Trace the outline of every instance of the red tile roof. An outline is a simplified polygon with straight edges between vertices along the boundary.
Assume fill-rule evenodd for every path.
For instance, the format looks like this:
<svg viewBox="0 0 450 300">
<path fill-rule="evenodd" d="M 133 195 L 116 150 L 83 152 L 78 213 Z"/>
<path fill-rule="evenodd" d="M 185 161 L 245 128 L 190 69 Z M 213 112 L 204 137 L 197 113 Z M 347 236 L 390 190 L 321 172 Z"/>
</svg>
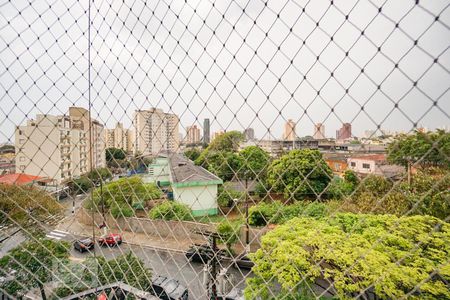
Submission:
<svg viewBox="0 0 450 300">
<path fill-rule="evenodd" d="M 44 179 L 43 177 L 35 176 L 27 174 L 17 173 L 13 173 L 15 174 L 9 174 L 1 176 L 0 177 L 0 183 L 8 184 L 12 184 L 23 185 L 31 183 L 34 181 L 39 181 Z"/>
</svg>

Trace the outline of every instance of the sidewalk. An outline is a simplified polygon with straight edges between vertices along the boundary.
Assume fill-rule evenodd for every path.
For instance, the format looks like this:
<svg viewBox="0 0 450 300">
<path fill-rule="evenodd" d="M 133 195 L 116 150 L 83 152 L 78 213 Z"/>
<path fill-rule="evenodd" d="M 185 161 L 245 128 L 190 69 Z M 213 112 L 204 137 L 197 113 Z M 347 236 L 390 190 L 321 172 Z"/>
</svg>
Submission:
<svg viewBox="0 0 450 300">
<path fill-rule="evenodd" d="M 194 240 L 179 239 L 168 237 L 163 237 L 145 234 L 146 233 L 138 233 L 126 231 L 121 231 L 124 243 L 150 248 L 178 252 L 184 252 L 194 243 L 205 243 L 206 241 L 201 238 Z M 92 227 L 78 222 L 74 216 L 70 216 L 61 221 L 55 228 L 55 229 L 67 232 L 76 236 L 87 236 L 92 237 Z M 96 228 L 95 233 L 96 237 L 103 235 L 103 230 Z"/>
</svg>

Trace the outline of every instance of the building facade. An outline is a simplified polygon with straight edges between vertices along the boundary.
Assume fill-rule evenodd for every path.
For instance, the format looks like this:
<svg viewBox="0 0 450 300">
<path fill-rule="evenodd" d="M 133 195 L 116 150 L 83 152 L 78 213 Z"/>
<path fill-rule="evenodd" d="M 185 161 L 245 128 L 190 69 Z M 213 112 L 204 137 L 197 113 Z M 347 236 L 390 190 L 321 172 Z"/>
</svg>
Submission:
<svg viewBox="0 0 450 300">
<path fill-rule="evenodd" d="M 81 107 L 69 107 L 69 115 L 72 129 L 82 130 L 83 136 L 87 137 L 88 159 L 88 163 L 91 159 L 92 154 L 92 169 L 101 168 L 106 166 L 105 148 L 104 134 L 104 127 L 101 123 L 94 119 L 89 116 L 89 111 Z M 90 132 L 89 134 L 90 129 L 89 127 L 91 123 L 92 129 L 92 136 L 89 140 Z"/>
<path fill-rule="evenodd" d="M 212 140 L 213 140 L 220 136 L 224 134 L 225 132 L 224 130 L 220 130 L 215 132 L 214 132 L 212 136 Z"/>
<path fill-rule="evenodd" d="M 336 139 L 339 140 L 343 140 L 348 139 L 352 137 L 352 127 L 350 123 L 344 123 L 340 129 L 336 131 Z"/>
<path fill-rule="evenodd" d="M 314 125 L 314 129 L 313 138 L 316 139 L 326 139 L 325 134 L 325 127 L 322 123 L 318 123 Z"/>
<path fill-rule="evenodd" d="M 191 125 L 193 126 L 188 126 L 186 130 L 186 138 L 185 143 L 188 144 L 197 144 L 201 142 L 200 132 L 200 128 L 195 125 Z"/>
<path fill-rule="evenodd" d="M 144 155 L 156 155 L 162 151 L 167 151 L 178 152 L 180 142 L 179 135 L 179 118 L 176 114 L 164 113 L 161 109 L 152 108 L 148 110 L 139 110 L 135 111 L 133 119 L 134 137 L 134 152 Z"/>
<path fill-rule="evenodd" d="M 114 129 L 104 129 L 105 135 L 105 140 L 106 148 L 115 148 L 122 149 L 126 152 L 129 153 L 133 152 L 133 135 L 132 131 L 123 127 L 123 124 L 118 122 Z"/>
<path fill-rule="evenodd" d="M 285 123 L 284 127 L 283 136 L 283 140 L 294 141 L 296 137 L 296 126 L 295 122 L 291 119 L 290 119 Z"/>
<path fill-rule="evenodd" d="M 208 144 L 209 144 L 211 140 L 210 134 L 210 120 L 207 118 L 204 119 L 203 128 L 203 143 Z"/>
</svg>

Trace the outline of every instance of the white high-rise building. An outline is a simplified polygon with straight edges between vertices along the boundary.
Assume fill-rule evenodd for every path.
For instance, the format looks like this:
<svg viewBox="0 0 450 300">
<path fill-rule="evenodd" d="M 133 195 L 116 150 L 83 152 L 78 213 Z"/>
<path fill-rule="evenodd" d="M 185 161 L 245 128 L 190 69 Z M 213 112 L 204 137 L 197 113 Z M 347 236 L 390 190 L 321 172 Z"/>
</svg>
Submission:
<svg viewBox="0 0 450 300">
<path fill-rule="evenodd" d="M 145 155 L 154 155 L 159 153 L 162 151 L 166 151 L 177 152 L 179 148 L 179 118 L 176 114 L 164 113 L 161 109 L 152 108 L 148 110 L 138 110 L 134 112 L 133 122 L 135 141 L 134 153 Z"/>
<path fill-rule="evenodd" d="M 316 139 L 325 139 L 325 127 L 322 123 L 318 123 L 314 125 L 314 129 L 313 138 Z"/>
</svg>

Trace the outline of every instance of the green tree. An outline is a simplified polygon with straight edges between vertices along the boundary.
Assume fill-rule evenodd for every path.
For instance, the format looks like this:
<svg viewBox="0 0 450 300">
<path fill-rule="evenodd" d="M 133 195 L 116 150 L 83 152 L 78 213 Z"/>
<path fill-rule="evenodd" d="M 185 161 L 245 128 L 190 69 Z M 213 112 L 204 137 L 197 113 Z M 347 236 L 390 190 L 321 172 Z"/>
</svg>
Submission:
<svg viewBox="0 0 450 300">
<path fill-rule="evenodd" d="M 232 253 L 232 245 L 236 243 L 239 239 L 239 235 L 241 226 L 242 225 L 241 221 L 232 223 L 228 220 L 225 220 L 217 225 L 216 230 L 219 235 L 219 242 L 225 244 L 229 252 Z"/>
<path fill-rule="evenodd" d="M 31 220 L 29 214 L 30 212 L 35 219 L 39 220 L 62 213 L 63 207 L 56 199 L 44 191 L 36 187 L 30 186 L 23 186 L 3 184 L 0 183 L 0 220 L 5 220 L 5 222 L 16 222 L 23 226 L 29 223 Z M 0 221 L 0 225 L 4 222 Z"/>
<path fill-rule="evenodd" d="M 255 277 L 247 279 L 246 298 L 253 299 L 260 297 L 264 299 L 270 298 L 270 293 L 279 285 L 281 294 L 290 294 L 294 296 L 302 293 L 302 283 L 325 279 L 333 285 L 330 291 L 340 298 L 346 299 L 355 297 L 361 293 L 363 298 L 371 298 L 370 291 L 380 299 L 390 299 L 409 298 L 408 294 L 416 288 L 416 297 L 426 299 L 449 299 L 450 293 L 447 283 L 450 279 L 450 266 L 448 262 L 450 255 L 450 225 L 436 218 L 425 216 L 397 217 L 389 215 L 339 214 L 334 217 L 317 219 L 307 218 L 296 218 L 264 235 L 261 247 L 251 258 L 255 264 L 252 270 Z"/>
<path fill-rule="evenodd" d="M 255 179 L 258 181 L 265 180 L 266 175 L 266 171 L 270 163 L 270 157 L 268 153 L 260 147 L 256 146 L 248 146 L 238 153 L 242 160 L 242 165 L 239 171 L 239 178 L 248 178 Z"/>
<path fill-rule="evenodd" d="M 208 151 L 206 155 L 203 157 L 204 159 L 201 166 L 205 168 L 212 173 L 219 177 L 224 181 L 228 181 L 233 179 L 237 174 L 241 170 L 243 161 L 241 157 L 236 153 L 232 152 L 216 151 Z"/>
<path fill-rule="evenodd" d="M 124 160 L 126 157 L 126 153 L 123 149 L 115 148 L 107 148 L 106 151 L 105 149 L 106 161 L 109 162 L 116 160 Z"/>
<path fill-rule="evenodd" d="M 14 280 L 0 283 L 0 288 L 13 296 L 17 296 L 21 293 L 26 292 L 33 288 L 39 287 L 43 299 L 46 299 L 46 294 L 44 289 L 44 285 L 53 279 L 53 269 L 57 264 L 66 263 L 69 256 L 69 251 L 70 247 L 68 243 L 64 242 L 45 239 L 38 239 L 40 240 L 27 242 L 13 249 L 0 259 L 0 269 L 5 270 L 13 270 L 17 272 L 14 275 Z"/>
<path fill-rule="evenodd" d="M 283 193 L 285 197 L 299 200 L 305 197 L 313 198 L 322 193 L 329 183 L 333 176 L 331 170 L 324 160 L 321 153 L 317 150 L 305 149 L 291 151 L 280 158 L 272 162 L 268 169 L 267 182 L 275 192 L 279 192 Z"/>
<path fill-rule="evenodd" d="M 145 184 L 140 176 L 131 176 L 133 177 L 120 178 L 119 180 L 105 184 L 102 188 L 100 187 L 96 188 L 93 193 L 93 203 L 96 209 L 100 209 L 102 205 L 102 199 L 106 208 L 116 207 L 115 210 L 123 210 L 127 207 L 131 208 L 138 203 L 143 203 L 148 200 L 159 199 L 162 195 L 162 193 L 156 185 L 152 183 Z"/>
<path fill-rule="evenodd" d="M 189 159 L 192 161 L 194 161 L 200 156 L 201 152 L 198 148 L 191 148 L 186 150 L 185 149 L 184 155 Z"/>
<path fill-rule="evenodd" d="M 226 184 L 225 184 L 218 188 L 218 196 L 217 201 L 219 206 L 224 207 L 229 207 L 233 206 L 234 199 L 243 200 L 245 197 L 245 193 L 232 189 L 231 187 Z"/>
<path fill-rule="evenodd" d="M 425 133 L 417 131 L 413 134 L 409 135 L 401 135 L 392 143 L 388 147 L 388 160 L 392 163 L 407 166 L 408 161 L 424 165 L 429 165 L 442 166 L 448 168 L 450 167 L 450 133 L 440 130 L 436 130 L 438 131 Z"/>
<path fill-rule="evenodd" d="M 164 201 L 151 209 L 148 216 L 152 219 L 175 220 L 181 221 L 184 220 L 192 220 L 192 212 L 190 208 L 186 205 L 178 202 L 172 201 Z"/>
</svg>

